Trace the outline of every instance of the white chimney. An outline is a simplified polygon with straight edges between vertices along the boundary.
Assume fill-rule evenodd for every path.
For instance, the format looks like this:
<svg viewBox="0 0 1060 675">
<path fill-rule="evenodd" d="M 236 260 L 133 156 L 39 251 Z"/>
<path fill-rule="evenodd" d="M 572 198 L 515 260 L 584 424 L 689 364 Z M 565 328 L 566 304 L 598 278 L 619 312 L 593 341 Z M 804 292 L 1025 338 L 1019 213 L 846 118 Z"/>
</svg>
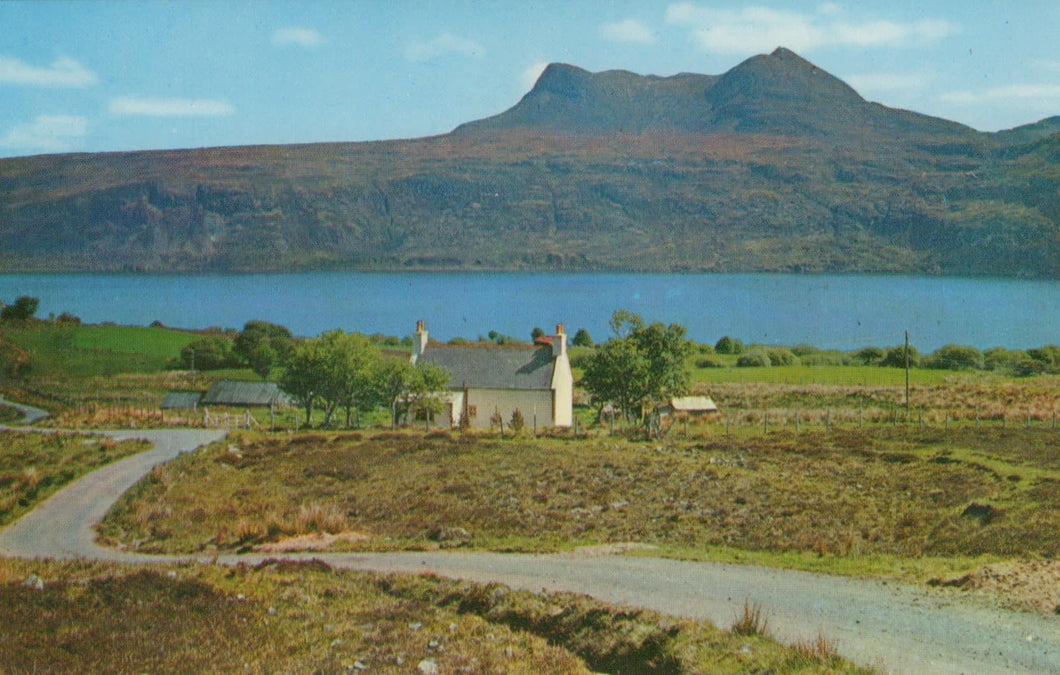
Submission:
<svg viewBox="0 0 1060 675">
<path fill-rule="evenodd" d="M 422 355 L 426 348 L 428 343 L 428 332 L 425 327 L 425 322 L 420 319 L 417 323 L 413 341 L 413 350 L 411 360 L 415 364 L 421 354 Z"/>
<path fill-rule="evenodd" d="M 553 357 L 565 356 L 567 352 L 567 336 L 566 336 L 564 324 L 561 323 L 556 326 L 556 334 L 552 338 Z"/>
</svg>

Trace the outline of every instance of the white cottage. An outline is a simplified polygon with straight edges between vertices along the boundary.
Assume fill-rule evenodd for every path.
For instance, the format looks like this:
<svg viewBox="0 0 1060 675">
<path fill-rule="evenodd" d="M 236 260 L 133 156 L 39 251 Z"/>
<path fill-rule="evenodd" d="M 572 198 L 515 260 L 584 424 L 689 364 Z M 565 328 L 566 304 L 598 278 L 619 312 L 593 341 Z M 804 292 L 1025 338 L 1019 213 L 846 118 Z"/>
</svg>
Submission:
<svg viewBox="0 0 1060 675">
<path fill-rule="evenodd" d="M 419 321 L 414 337 L 412 363 L 432 363 L 450 372 L 448 403 L 448 423 L 458 426 L 463 414 L 468 414 L 472 428 L 489 428 L 491 417 L 498 412 L 506 424 L 516 409 L 521 412 L 527 425 L 535 424 L 540 427 L 570 427 L 573 423 L 573 378 L 567 350 L 567 337 L 562 323 L 556 327 L 556 334 L 545 338 L 534 345 L 443 345 L 429 343 L 425 322 Z"/>
</svg>

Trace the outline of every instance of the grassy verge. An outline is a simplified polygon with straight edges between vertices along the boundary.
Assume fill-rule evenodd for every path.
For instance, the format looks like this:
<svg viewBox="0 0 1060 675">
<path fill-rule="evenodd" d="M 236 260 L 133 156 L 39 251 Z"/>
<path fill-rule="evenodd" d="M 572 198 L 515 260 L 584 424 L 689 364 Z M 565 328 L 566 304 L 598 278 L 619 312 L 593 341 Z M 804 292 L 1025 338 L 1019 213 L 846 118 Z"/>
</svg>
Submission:
<svg viewBox="0 0 1060 675">
<path fill-rule="evenodd" d="M 140 442 L 117 442 L 104 438 L 65 434 L 24 433 L 0 431 L 0 527 L 8 524 L 68 483 L 106 464 L 146 449 L 147 445 Z"/>
<path fill-rule="evenodd" d="M 755 436 L 641 443 L 622 440 L 500 439 L 442 434 L 306 434 L 278 437 L 243 433 L 230 445 L 183 457 L 156 470 L 123 498 L 101 525 L 103 536 L 147 551 L 196 552 L 246 549 L 304 534 L 352 532 L 361 536 L 337 545 L 352 549 L 409 549 L 469 547 L 497 550 L 555 551 L 585 545 L 635 541 L 652 544 L 681 557 L 719 555 L 719 551 L 739 551 L 759 562 L 844 574 L 922 578 L 940 568 L 1018 556 L 1055 556 L 1060 550 L 1054 534 L 1060 523 L 1060 433 L 1044 429 L 918 429 L 885 427 L 831 432 L 772 432 Z"/>
<path fill-rule="evenodd" d="M 651 612 L 618 608 L 570 594 L 534 594 L 427 577 L 385 576 L 337 572 L 320 563 L 296 564 L 272 563 L 229 570 L 200 564 L 147 569 L 88 563 L 55 563 L 0 560 L 0 625 L 4 625 L 4 668 L 9 672 L 116 671 L 131 672 L 414 672 L 427 661 L 443 672 L 514 673 L 609 671 L 614 673 L 863 672 L 835 656 L 834 649 L 810 650 L 783 646 L 763 635 L 724 632 L 707 624 L 671 619 Z"/>
</svg>

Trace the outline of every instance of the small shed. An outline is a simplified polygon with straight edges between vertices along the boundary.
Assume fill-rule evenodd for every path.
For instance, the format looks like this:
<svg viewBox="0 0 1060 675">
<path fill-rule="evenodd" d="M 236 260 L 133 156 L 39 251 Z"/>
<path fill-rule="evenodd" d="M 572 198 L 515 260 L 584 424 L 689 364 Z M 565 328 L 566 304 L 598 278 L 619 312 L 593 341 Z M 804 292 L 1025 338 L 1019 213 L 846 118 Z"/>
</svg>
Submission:
<svg viewBox="0 0 1060 675">
<path fill-rule="evenodd" d="M 291 401 L 290 397 L 279 389 L 278 384 L 267 382 L 219 381 L 212 385 L 210 389 L 199 402 L 202 405 L 251 407 L 268 407 L 280 405 L 289 405 Z"/>
<path fill-rule="evenodd" d="M 656 409 L 659 414 L 665 416 L 669 415 L 694 418 L 708 416 L 719 412 L 717 405 L 710 397 L 702 396 L 687 396 L 683 397 L 674 397 Z"/>
<path fill-rule="evenodd" d="M 160 410 L 192 410 L 196 409 L 203 395 L 201 392 L 181 391 L 174 391 L 166 394 L 166 395 L 160 406 Z"/>
</svg>

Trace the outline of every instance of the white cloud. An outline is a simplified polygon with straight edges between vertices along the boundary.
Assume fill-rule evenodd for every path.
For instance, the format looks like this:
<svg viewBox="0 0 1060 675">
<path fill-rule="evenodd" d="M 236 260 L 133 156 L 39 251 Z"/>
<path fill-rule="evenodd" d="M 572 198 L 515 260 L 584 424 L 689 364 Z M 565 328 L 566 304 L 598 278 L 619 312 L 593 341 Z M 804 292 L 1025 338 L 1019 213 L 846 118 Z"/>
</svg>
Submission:
<svg viewBox="0 0 1060 675">
<path fill-rule="evenodd" d="M 48 152 L 64 152 L 72 149 L 74 141 L 87 133 L 87 122 L 84 117 L 64 115 L 40 115 L 30 122 L 17 125 L 0 138 L 0 146 L 25 151 Z"/>
<path fill-rule="evenodd" d="M 467 57 L 481 58 L 485 53 L 484 47 L 475 41 L 452 34 L 447 31 L 429 41 L 411 44 L 406 47 L 404 54 L 410 60 L 418 62 L 425 62 L 441 56 L 452 55 Z"/>
<path fill-rule="evenodd" d="M 818 13 L 828 16 L 837 16 L 843 13 L 843 9 L 842 6 L 834 2 L 824 2 L 817 9 Z"/>
<path fill-rule="evenodd" d="M 86 87 L 98 83 L 98 76 L 73 59 L 60 58 L 47 67 L 33 66 L 17 58 L 0 55 L 0 84 L 10 84 L 45 87 Z"/>
<path fill-rule="evenodd" d="M 623 21 L 605 24 L 600 29 L 600 36 L 607 40 L 619 42 L 647 44 L 654 44 L 656 40 L 654 32 L 651 28 L 642 23 L 632 19 L 628 19 Z"/>
<path fill-rule="evenodd" d="M 866 73 L 842 77 L 848 84 L 860 92 L 877 91 L 890 91 L 914 89 L 921 89 L 928 86 L 932 80 L 932 76 L 921 73 L 897 74 L 885 73 Z"/>
<path fill-rule="evenodd" d="M 201 99 L 167 98 L 117 97 L 111 100 L 108 108 L 111 113 L 117 115 L 160 117 L 202 117 L 225 116 L 235 114 L 235 107 L 230 103 L 223 100 Z"/>
<path fill-rule="evenodd" d="M 1025 102 L 1029 101 L 1052 102 L 1060 105 L 1060 85 L 1052 84 L 1020 84 L 994 88 L 979 92 L 963 91 L 953 91 L 942 94 L 940 98 L 946 102 L 962 104 L 974 104 L 995 101 L 1008 101 L 1019 100 Z"/>
<path fill-rule="evenodd" d="M 301 27 L 285 27 L 275 31 L 272 36 L 272 44 L 279 46 L 298 46 L 308 48 L 314 48 L 320 45 L 324 42 L 323 36 L 317 31 L 313 29 Z"/>
<path fill-rule="evenodd" d="M 774 10 L 762 7 L 748 7 L 738 10 L 718 10 L 694 5 L 690 3 L 682 3 L 669 6 L 666 13 L 666 22 L 688 28 L 696 42 L 704 51 L 723 54 L 738 54 L 768 52 L 779 46 L 784 46 L 800 52 L 810 51 L 824 43 L 826 37 L 824 31 L 813 23 L 812 17 L 791 12 Z"/>
<path fill-rule="evenodd" d="M 687 28 L 703 51 L 724 54 L 750 54 L 770 51 L 781 45 L 801 53 L 828 47 L 904 47 L 923 42 L 937 41 L 959 32 L 960 26 L 943 20 L 923 20 L 911 23 L 900 23 L 882 20 L 860 22 L 836 19 L 843 11 L 832 3 L 822 4 L 817 14 L 778 10 L 760 6 L 745 7 L 738 10 L 716 9 L 683 2 L 670 5 L 666 12 L 667 23 Z"/>
<path fill-rule="evenodd" d="M 1033 67 L 1049 72 L 1060 72 L 1060 60 L 1033 59 L 1030 63 Z"/>
<path fill-rule="evenodd" d="M 549 64 L 546 62 L 538 62 L 525 69 L 521 75 L 521 83 L 524 91 L 529 91 L 536 83 L 545 69 Z"/>
</svg>

